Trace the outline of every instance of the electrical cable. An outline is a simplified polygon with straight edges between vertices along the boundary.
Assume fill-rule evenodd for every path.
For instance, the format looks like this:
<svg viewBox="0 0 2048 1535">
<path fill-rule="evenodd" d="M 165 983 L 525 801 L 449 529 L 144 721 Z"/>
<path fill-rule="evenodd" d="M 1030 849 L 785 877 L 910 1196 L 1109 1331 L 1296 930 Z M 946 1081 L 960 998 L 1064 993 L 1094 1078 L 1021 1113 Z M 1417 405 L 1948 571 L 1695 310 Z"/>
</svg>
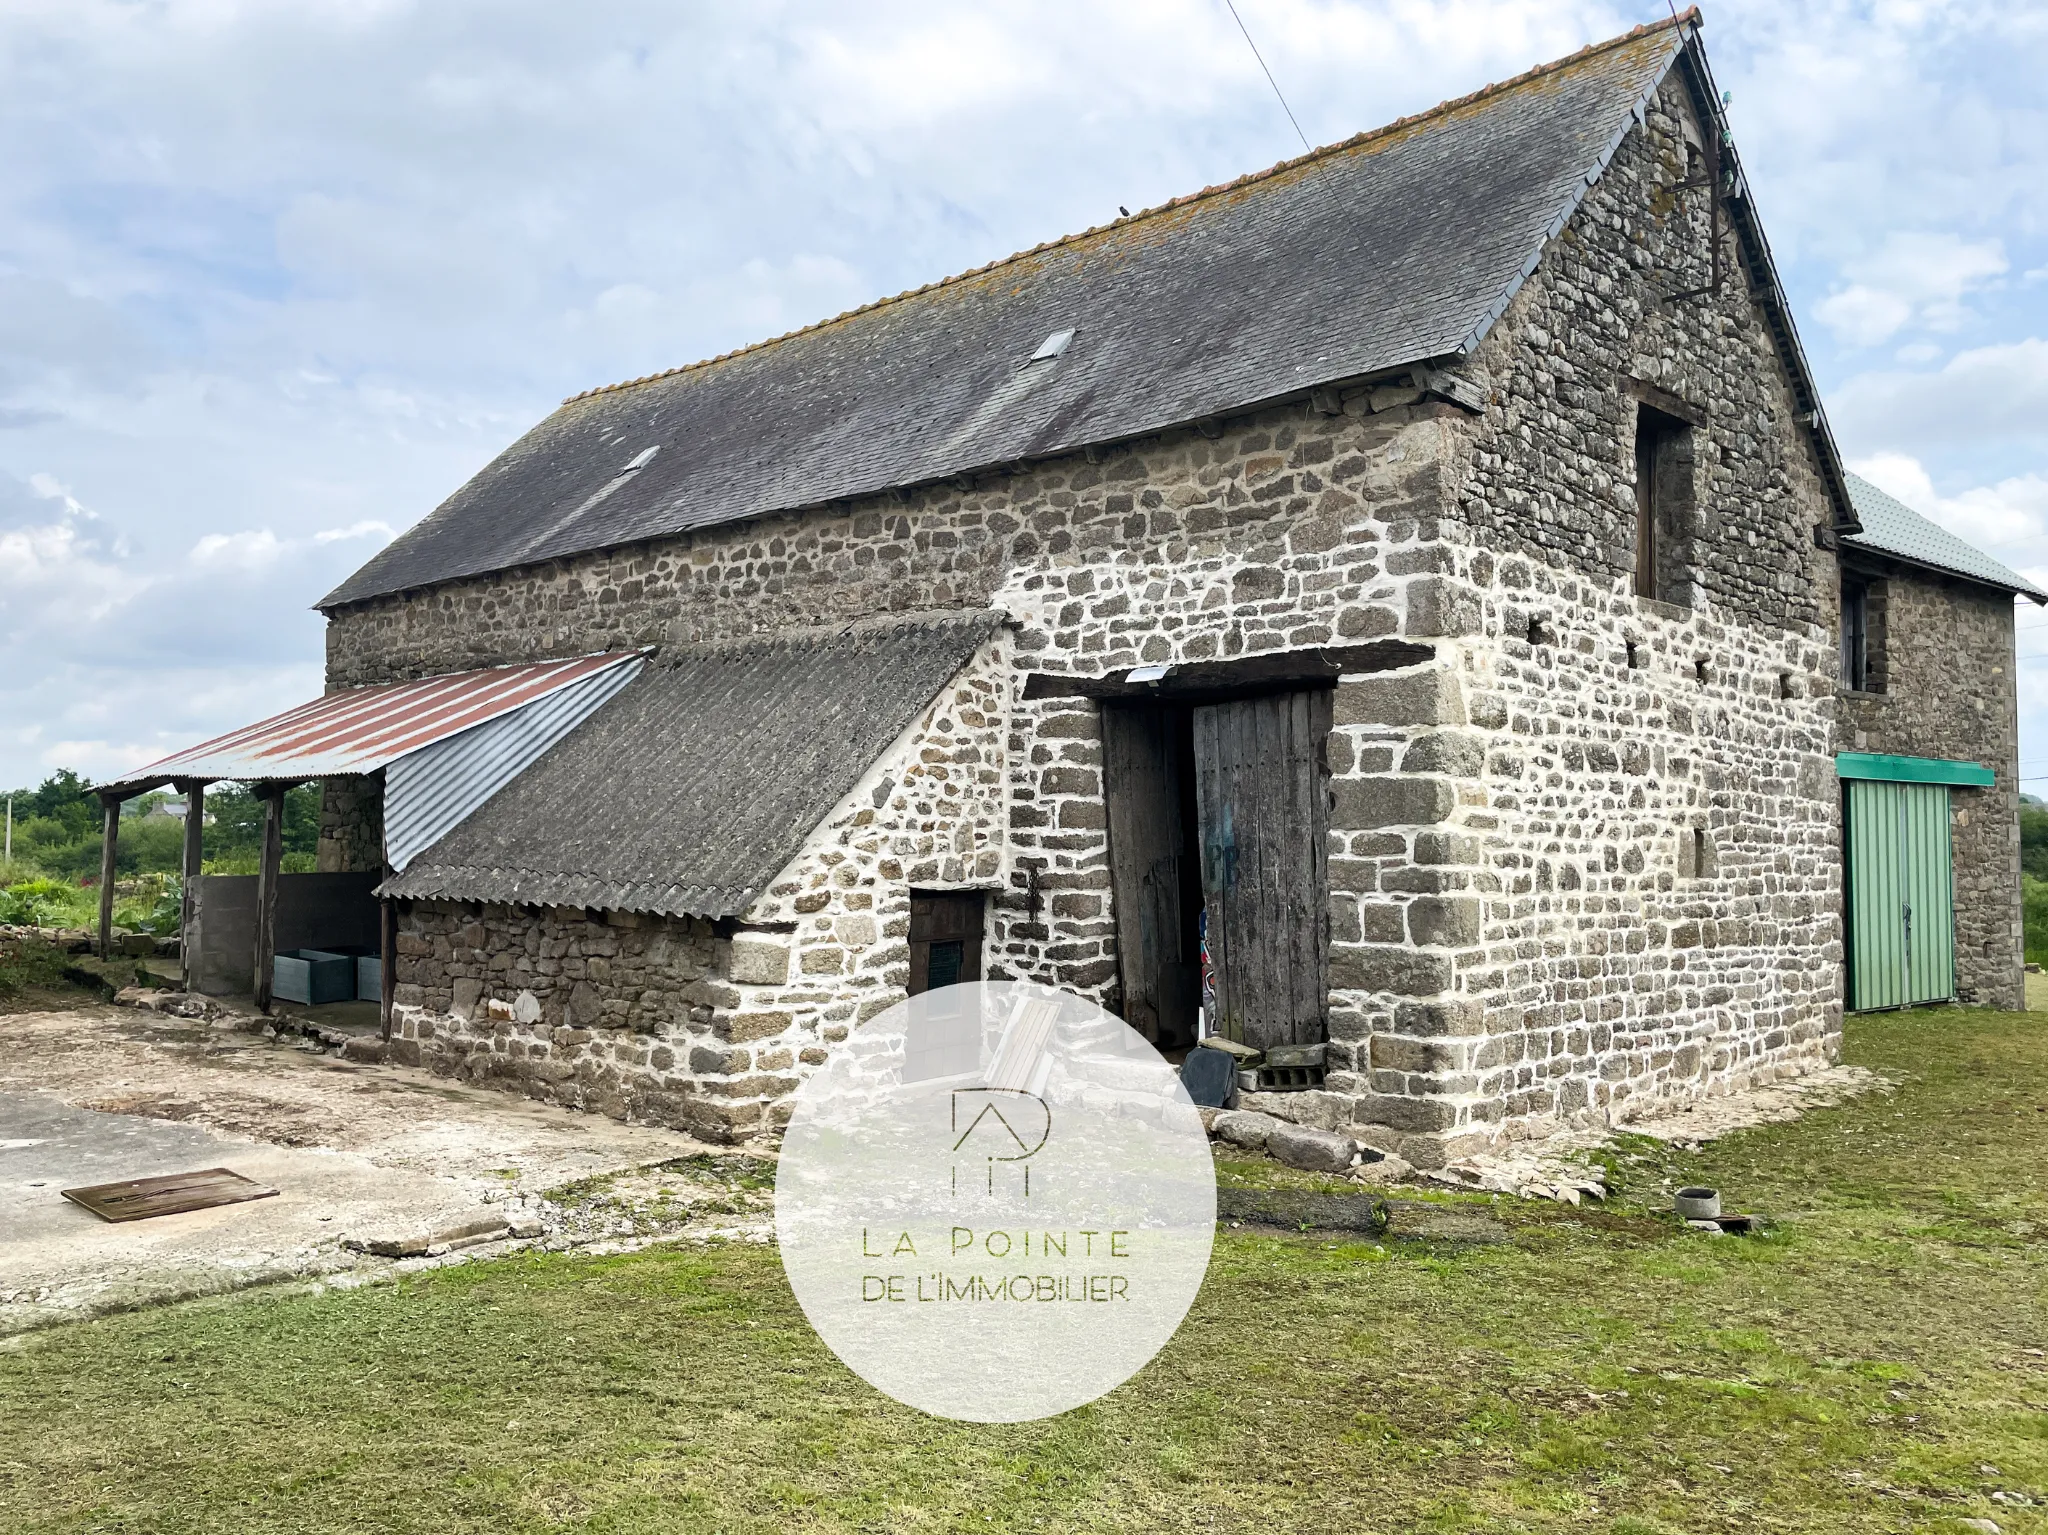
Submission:
<svg viewBox="0 0 2048 1535">
<path fill-rule="evenodd" d="M 1312 152 L 1312 147 L 1259 50 L 1235 5 L 1233 0 L 1225 0 L 1226 5 L 1239 28 L 1302 145 L 1305 152 Z"/>
</svg>

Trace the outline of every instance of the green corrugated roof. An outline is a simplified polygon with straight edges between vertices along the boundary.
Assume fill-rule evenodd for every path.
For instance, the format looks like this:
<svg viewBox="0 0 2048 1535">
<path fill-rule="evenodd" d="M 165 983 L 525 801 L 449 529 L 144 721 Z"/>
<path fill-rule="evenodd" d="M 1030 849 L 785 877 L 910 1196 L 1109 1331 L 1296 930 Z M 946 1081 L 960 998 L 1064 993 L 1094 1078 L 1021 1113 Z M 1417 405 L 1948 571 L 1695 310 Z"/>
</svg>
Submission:
<svg viewBox="0 0 2048 1535">
<path fill-rule="evenodd" d="M 2038 602 L 2048 603 L 2048 593 L 1996 560 L 1920 514 L 1852 472 L 1845 476 L 1862 532 L 1844 537 L 1844 545 L 1895 557 L 2026 595 Z"/>
</svg>

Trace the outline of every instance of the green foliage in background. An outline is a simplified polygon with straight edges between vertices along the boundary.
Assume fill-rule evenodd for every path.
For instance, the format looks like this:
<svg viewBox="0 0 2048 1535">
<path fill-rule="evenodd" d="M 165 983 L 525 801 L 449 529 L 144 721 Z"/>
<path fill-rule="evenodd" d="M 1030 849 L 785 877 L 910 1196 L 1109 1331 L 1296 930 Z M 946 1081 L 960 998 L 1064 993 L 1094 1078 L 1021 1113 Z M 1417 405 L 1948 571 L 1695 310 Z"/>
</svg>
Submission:
<svg viewBox="0 0 2048 1535">
<path fill-rule="evenodd" d="M 2038 880 L 2048 880 L 2048 807 L 2032 807 L 2022 804 L 2019 813 L 2021 840 L 2021 860 L 2023 871 Z"/>
<path fill-rule="evenodd" d="M 102 847 L 102 808 L 89 780 L 63 768 L 35 788 L 14 791 L 13 859 L 0 872 L 0 880 L 11 886 L 24 878 L 45 876 L 73 883 L 99 875 Z M 206 872 L 255 874 L 261 854 L 263 803 L 244 785 L 222 783 L 208 788 L 202 856 Z M 181 873 L 184 829 L 181 818 L 147 814 L 169 796 L 151 793 L 124 807 L 117 850 L 116 879 Z M 316 864 L 321 789 L 317 783 L 294 788 L 285 795 L 282 841 L 284 872 L 312 872 Z"/>
<path fill-rule="evenodd" d="M 260 856 L 264 815 L 264 805 L 247 786 L 223 783 L 209 787 L 205 797 L 205 809 L 210 819 L 203 836 L 203 854 L 210 873 L 255 873 Z M 309 872 L 317 849 L 321 788 L 316 782 L 286 792 L 282 831 L 283 866 L 287 872 Z M 302 868 L 294 867 L 294 855 L 307 859 Z"/>
<path fill-rule="evenodd" d="M 2029 962 L 2048 964 L 2048 808 L 2023 804 L 2019 810 L 2023 896 L 2025 956 Z"/>
</svg>

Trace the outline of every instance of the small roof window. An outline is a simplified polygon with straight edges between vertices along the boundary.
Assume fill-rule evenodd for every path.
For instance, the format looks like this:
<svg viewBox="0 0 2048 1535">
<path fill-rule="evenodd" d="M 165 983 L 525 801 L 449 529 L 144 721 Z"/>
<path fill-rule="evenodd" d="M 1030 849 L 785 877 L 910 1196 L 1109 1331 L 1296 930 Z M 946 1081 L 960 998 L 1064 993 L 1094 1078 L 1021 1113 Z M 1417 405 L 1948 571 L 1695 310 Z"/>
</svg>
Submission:
<svg viewBox="0 0 2048 1535">
<path fill-rule="evenodd" d="M 1056 359 L 1067 350 L 1075 334 L 1075 330 L 1071 328 L 1053 332 L 1045 338 L 1029 360 L 1033 362 Z"/>
</svg>

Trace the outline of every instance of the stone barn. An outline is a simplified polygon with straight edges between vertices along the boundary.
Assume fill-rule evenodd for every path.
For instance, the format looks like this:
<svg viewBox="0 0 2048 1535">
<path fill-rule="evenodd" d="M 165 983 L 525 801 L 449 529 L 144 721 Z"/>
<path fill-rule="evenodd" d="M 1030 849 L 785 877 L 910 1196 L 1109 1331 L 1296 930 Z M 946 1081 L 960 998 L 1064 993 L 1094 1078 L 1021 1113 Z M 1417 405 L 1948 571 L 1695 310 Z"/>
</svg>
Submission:
<svg viewBox="0 0 2048 1535">
<path fill-rule="evenodd" d="M 1955 807 L 1954 969 L 1941 993 L 2009 1003 L 2019 987 L 2010 573 L 1906 548 L 1844 475 L 1710 73 L 1693 11 L 1385 128 L 723 357 L 574 397 L 327 597 L 329 697 L 605 653 L 633 659 L 630 680 L 585 716 L 516 748 L 328 775 L 323 867 L 378 872 L 391 953 L 391 1046 L 401 1057 L 563 1102 L 738 1139 L 774 1127 L 802 1073 L 905 992 L 985 975 L 1040 979 L 1100 1000 L 1171 1052 L 1209 1030 L 1264 1052 L 1258 1106 L 1360 1135 L 1427 1167 L 1482 1141 L 1766 1081 L 1833 1058 L 1848 997 L 1844 807 L 1872 758 L 1928 763 Z M 1866 614 L 1852 672 L 1842 617 Z"/>
</svg>

